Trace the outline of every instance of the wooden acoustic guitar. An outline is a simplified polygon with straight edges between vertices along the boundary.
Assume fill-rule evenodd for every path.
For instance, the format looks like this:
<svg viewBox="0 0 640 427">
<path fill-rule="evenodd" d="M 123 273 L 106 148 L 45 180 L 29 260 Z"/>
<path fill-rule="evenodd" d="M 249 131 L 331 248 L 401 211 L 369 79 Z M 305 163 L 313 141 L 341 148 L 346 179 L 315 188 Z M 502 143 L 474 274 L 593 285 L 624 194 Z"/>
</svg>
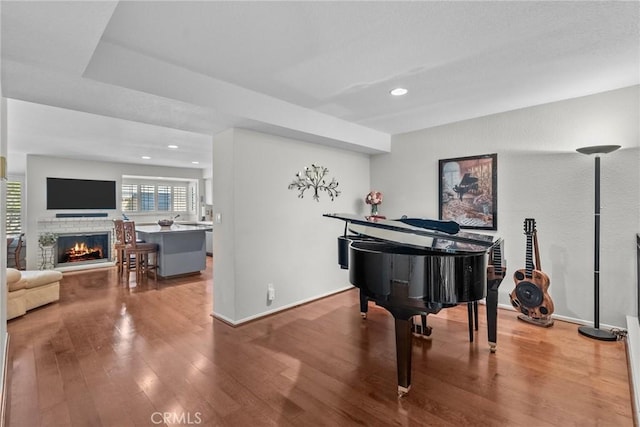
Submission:
<svg viewBox="0 0 640 427">
<path fill-rule="evenodd" d="M 535 219 L 527 218 L 524 223 L 524 230 L 526 237 L 526 268 L 517 270 L 514 274 L 515 289 L 511 292 L 510 297 L 512 305 L 523 314 L 519 316 L 519 319 L 542 326 L 551 326 L 553 323 L 551 316 L 554 310 L 553 302 L 547 291 L 550 284 L 550 278 L 541 270 L 537 240 L 537 235 L 535 223 Z M 537 265 L 534 265 L 533 258 L 534 240 Z"/>
</svg>

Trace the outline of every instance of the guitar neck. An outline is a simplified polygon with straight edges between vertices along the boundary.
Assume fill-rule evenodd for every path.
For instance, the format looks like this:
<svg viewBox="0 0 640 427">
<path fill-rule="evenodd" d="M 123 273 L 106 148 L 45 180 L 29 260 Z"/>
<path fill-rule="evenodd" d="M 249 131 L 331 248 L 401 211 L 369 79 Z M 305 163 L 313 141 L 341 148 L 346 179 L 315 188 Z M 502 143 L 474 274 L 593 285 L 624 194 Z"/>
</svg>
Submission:
<svg viewBox="0 0 640 427">
<path fill-rule="evenodd" d="M 533 260 L 533 252 L 532 237 L 531 235 L 527 235 L 526 250 L 526 277 L 528 278 L 532 278 L 533 274 L 534 267 Z"/>
<path fill-rule="evenodd" d="M 541 265 L 537 235 L 537 231 L 535 231 L 533 236 L 534 240 L 535 261 L 535 269 L 540 270 L 542 270 Z"/>
</svg>

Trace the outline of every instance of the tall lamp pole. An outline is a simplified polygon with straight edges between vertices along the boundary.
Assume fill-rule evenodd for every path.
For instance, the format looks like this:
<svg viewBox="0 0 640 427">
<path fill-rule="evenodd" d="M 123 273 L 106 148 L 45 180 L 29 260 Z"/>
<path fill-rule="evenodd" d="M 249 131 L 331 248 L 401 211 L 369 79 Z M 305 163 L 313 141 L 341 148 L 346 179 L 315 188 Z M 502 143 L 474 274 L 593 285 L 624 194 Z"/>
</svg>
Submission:
<svg viewBox="0 0 640 427">
<path fill-rule="evenodd" d="M 612 152 L 620 148 L 620 145 L 602 145 L 598 146 L 594 146 L 578 148 L 577 152 L 588 155 L 595 155 L 595 212 L 594 219 L 595 223 L 594 230 L 594 327 L 584 326 L 580 326 L 578 330 L 580 334 L 594 339 L 606 341 L 614 341 L 618 338 L 612 332 L 599 329 L 599 301 L 600 247 L 600 155 Z"/>
</svg>

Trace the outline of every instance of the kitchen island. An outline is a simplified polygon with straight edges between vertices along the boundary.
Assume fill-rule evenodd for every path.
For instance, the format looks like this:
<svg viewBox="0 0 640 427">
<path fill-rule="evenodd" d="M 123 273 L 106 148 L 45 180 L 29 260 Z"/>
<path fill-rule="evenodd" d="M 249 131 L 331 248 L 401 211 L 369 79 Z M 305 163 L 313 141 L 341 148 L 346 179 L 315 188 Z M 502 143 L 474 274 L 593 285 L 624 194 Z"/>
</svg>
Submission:
<svg viewBox="0 0 640 427">
<path fill-rule="evenodd" d="M 198 273 L 206 268 L 206 260 L 205 231 L 212 228 L 201 225 L 191 225 L 175 224 L 169 227 L 162 227 L 158 225 L 140 225 L 135 227 L 139 238 L 148 243 L 154 243 L 159 246 L 158 275 L 163 278 L 188 274 Z"/>
</svg>

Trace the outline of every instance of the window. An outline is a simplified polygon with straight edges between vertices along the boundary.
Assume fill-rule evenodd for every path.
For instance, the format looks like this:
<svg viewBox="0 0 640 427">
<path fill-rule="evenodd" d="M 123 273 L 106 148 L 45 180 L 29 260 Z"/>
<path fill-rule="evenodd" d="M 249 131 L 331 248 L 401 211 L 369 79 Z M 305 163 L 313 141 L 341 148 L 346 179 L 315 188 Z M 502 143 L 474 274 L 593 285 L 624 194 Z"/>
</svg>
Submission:
<svg viewBox="0 0 640 427">
<path fill-rule="evenodd" d="M 173 211 L 187 211 L 187 186 L 182 187 L 174 186 L 173 189 Z"/>
<path fill-rule="evenodd" d="M 171 191 L 172 187 L 164 185 L 160 186 L 161 185 L 157 186 L 158 202 L 158 211 L 170 211 L 172 206 L 171 199 Z"/>
<path fill-rule="evenodd" d="M 190 188 L 191 197 L 190 202 L 191 202 L 190 206 L 190 210 L 194 212 L 196 211 L 197 207 L 197 189 L 195 185 L 191 185 Z"/>
<path fill-rule="evenodd" d="M 151 185 L 140 185 L 140 197 L 141 209 L 139 210 L 146 211 L 151 211 L 155 210 L 155 186 Z"/>
<path fill-rule="evenodd" d="M 7 181 L 6 204 L 6 233 L 10 235 L 13 234 L 20 234 L 22 231 L 21 221 L 22 217 L 21 207 L 22 201 L 22 186 L 21 182 L 11 181 Z"/>
<path fill-rule="evenodd" d="M 138 211 L 138 198 L 137 185 L 133 184 L 122 184 L 122 210 L 127 212 Z"/>
<path fill-rule="evenodd" d="M 195 198 L 195 192 L 192 188 L 197 188 L 197 183 L 167 183 L 165 182 L 154 184 L 147 181 L 144 183 L 123 183 L 121 188 L 122 210 L 126 212 L 175 212 L 180 213 L 195 212 L 196 201 Z M 191 188 L 191 195 L 189 191 Z"/>
</svg>

